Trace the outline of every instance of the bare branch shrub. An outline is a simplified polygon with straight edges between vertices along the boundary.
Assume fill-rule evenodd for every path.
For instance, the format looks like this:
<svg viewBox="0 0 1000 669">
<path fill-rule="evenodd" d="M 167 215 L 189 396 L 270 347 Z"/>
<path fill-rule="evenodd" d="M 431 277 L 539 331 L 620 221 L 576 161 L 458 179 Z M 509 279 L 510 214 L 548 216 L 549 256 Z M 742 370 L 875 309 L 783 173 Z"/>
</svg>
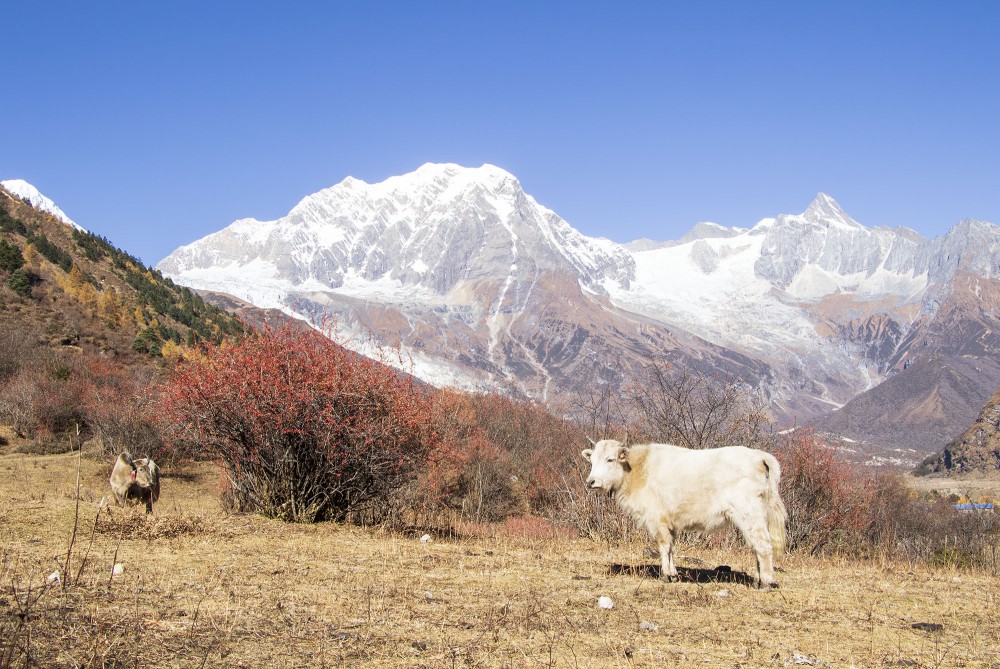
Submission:
<svg viewBox="0 0 1000 669">
<path fill-rule="evenodd" d="M 866 543 L 873 556 L 891 559 L 903 559 L 916 563 L 928 563 L 941 566 L 986 568 L 997 574 L 997 559 L 1000 546 L 1000 515 L 989 510 L 958 511 L 948 499 L 937 497 L 920 497 L 907 486 L 901 475 L 894 473 L 880 473 L 871 478 L 872 502 L 869 510 Z"/>
<path fill-rule="evenodd" d="M 7 321 L 0 324 L 0 385 L 14 377 L 23 367 L 34 367 L 39 356 L 34 343 L 35 336 L 26 328 L 16 323 Z"/>
<path fill-rule="evenodd" d="M 560 503 L 557 488 L 559 477 L 573 465 L 572 454 L 582 441 L 582 436 L 565 420 L 555 417 L 542 406 L 496 394 L 478 395 L 449 391 L 439 391 L 434 400 L 435 429 L 440 438 L 440 446 L 431 457 L 430 465 L 421 480 L 419 505 L 427 511 L 436 507 L 459 511 L 466 520 L 478 522 L 502 520 L 514 515 L 549 513 Z"/>
<path fill-rule="evenodd" d="M 865 526 L 871 502 L 871 488 L 865 484 L 860 470 L 837 458 L 836 451 L 817 439 L 810 430 L 797 430 L 781 440 L 775 454 L 782 466 L 781 493 L 788 514 L 787 541 L 790 550 L 803 550 L 816 555 L 827 548 L 844 548 L 856 543 Z"/>
<path fill-rule="evenodd" d="M 16 435 L 23 438 L 30 438 L 34 436 L 36 431 L 36 421 L 35 406 L 36 400 L 40 393 L 39 375 L 36 369 L 21 369 L 0 388 L 0 421 L 11 425 Z"/>
<path fill-rule="evenodd" d="M 644 439 L 698 449 L 732 445 L 740 445 L 759 448 L 770 446 L 770 439 L 766 431 L 770 424 L 763 397 L 751 387 L 737 379 L 723 379 L 684 369 L 674 369 L 659 363 L 654 363 L 649 368 L 646 378 L 632 385 L 624 398 L 637 422 L 630 426 L 630 433 Z"/>
<path fill-rule="evenodd" d="M 782 465 L 781 493 L 789 515 L 787 535 L 790 549 L 805 551 L 811 554 L 831 553 L 952 566 L 997 569 L 997 555 L 1000 544 L 1000 516 L 991 512 L 961 512 L 945 499 L 920 499 L 899 474 L 855 466 L 838 459 L 835 451 L 807 430 L 799 430 L 781 441 L 776 453 Z"/>
<path fill-rule="evenodd" d="M 126 367 L 101 358 L 94 357 L 86 361 L 84 369 L 87 381 L 84 397 L 84 410 L 86 419 L 100 445 L 99 457 L 112 458 L 124 451 L 136 454 L 151 455 L 159 461 L 165 453 L 156 414 L 156 371 L 146 366 Z"/>
<path fill-rule="evenodd" d="M 45 439 L 75 431 L 83 422 L 82 402 L 84 377 L 76 373 L 74 361 L 64 361 L 57 356 L 37 357 L 31 366 L 24 366 L 0 388 L 0 420 L 11 425 L 18 436 L 28 438 Z"/>
<path fill-rule="evenodd" d="M 623 401 L 623 396 L 618 385 L 611 380 L 600 378 L 574 395 L 566 401 L 565 413 L 573 418 L 578 429 L 585 435 L 595 440 L 599 440 L 609 435 L 622 433 L 625 426 L 631 422 L 628 417 L 628 407 Z"/>
</svg>

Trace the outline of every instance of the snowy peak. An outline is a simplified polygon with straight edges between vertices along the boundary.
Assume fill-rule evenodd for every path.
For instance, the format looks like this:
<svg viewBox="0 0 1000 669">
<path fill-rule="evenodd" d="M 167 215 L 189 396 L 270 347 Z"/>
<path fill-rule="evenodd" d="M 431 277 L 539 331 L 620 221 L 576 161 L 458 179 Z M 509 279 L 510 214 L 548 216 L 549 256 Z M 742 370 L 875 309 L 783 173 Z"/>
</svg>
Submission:
<svg viewBox="0 0 1000 669">
<path fill-rule="evenodd" d="M 833 198 L 824 193 L 819 193 L 801 216 L 811 223 L 826 225 L 835 225 L 840 227 L 863 230 L 865 228 L 848 215 Z"/>
<path fill-rule="evenodd" d="M 937 264 L 950 276 L 956 270 L 960 269 L 991 278 L 1000 275 L 1000 227 L 988 222 L 966 218 L 959 223 L 943 237 L 935 241 L 940 243 L 939 260 Z"/>
<path fill-rule="evenodd" d="M 293 218 L 296 214 L 307 215 L 308 211 L 315 208 L 328 209 L 336 203 L 349 207 L 364 206 L 381 206 L 387 215 L 402 209 L 423 208 L 472 200 L 477 195 L 485 196 L 490 204 L 497 205 L 497 200 L 509 201 L 524 196 L 519 182 L 513 175 L 498 167 L 486 164 L 478 168 L 467 168 L 451 163 L 438 164 L 426 163 L 411 173 L 390 177 L 381 182 L 370 184 L 362 180 L 349 176 L 336 185 L 305 197 L 288 215 Z M 324 219 L 329 211 L 320 211 Z M 510 206 L 499 206 L 504 211 Z"/>
<path fill-rule="evenodd" d="M 81 231 L 86 231 L 83 227 L 77 224 L 64 213 L 52 200 L 45 196 L 31 184 L 21 179 L 0 181 L 0 185 L 14 195 L 29 202 L 35 208 L 53 215 L 67 224 Z"/>
<path fill-rule="evenodd" d="M 499 280 L 513 292 L 523 286 L 523 296 L 542 273 L 562 270 L 580 278 L 581 285 L 601 293 L 604 280 L 627 282 L 634 264 L 626 251 L 608 241 L 586 237 L 523 191 L 518 180 L 504 169 L 488 164 L 475 168 L 429 163 L 412 172 L 373 184 L 351 177 L 302 199 L 286 216 L 276 221 L 238 220 L 222 231 L 174 251 L 157 266 L 166 273 L 192 285 L 233 293 L 234 275 L 245 293 L 247 286 L 270 280 L 274 295 L 285 296 L 308 285 L 318 290 L 335 290 L 359 298 L 392 295 L 401 300 L 419 293 L 423 299 L 440 301 L 467 283 Z"/>
<path fill-rule="evenodd" d="M 1000 300 L 1000 227 L 965 220 L 948 235 L 928 241 L 912 230 L 861 226 L 828 194 L 819 193 L 803 212 L 763 219 L 750 230 L 699 222 L 679 242 L 636 241 L 624 246 L 582 234 L 526 193 L 513 175 L 491 164 L 474 167 L 428 163 L 409 173 L 371 184 L 353 177 L 303 198 L 287 215 L 272 221 L 242 220 L 174 252 L 157 265 L 163 273 L 183 285 L 231 294 L 261 307 L 274 307 L 306 319 L 329 314 L 361 351 L 368 341 L 412 352 L 415 373 L 431 383 L 483 389 L 508 388 L 543 399 L 590 388 L 595 380 L 616 384 L 653 359 L 668 359 L 673 366 L 742 377 L 772 397 L 774 414 L 806 419 L 842 406 L 890 376 L 914 356 L 927 361 L 931 350 L 916 347 L 922 330 L 939 312 L 951 317 L 948 302 L 959 289 L 975 318 L 955 320 L 955 328 L 987 342 L 986 332 L 1000 332 L 994 307 Z M 977 358 L 970 376 L 992 368 L 995 349 L 978 342 L 971 348 L 949 343 L 954 351 L 987 351 L 990 356 Z M 999 365 L 989 378 L 1000 379 Z"/>
<path fill-rule="evenodd" d="M 694 226 L 681 238 L 680 243 L 685 243 L 702 239 L 731 238 L 746 233 L 748 229 L 737 227 L 728 227 L 712 222 L 699 222 Z"/>
<path fill-rule="evenodd" d="M 416 192 L 429 192 L 438 197 L 449 197 L 476 188 L 494 192 L 520 190 L 520 183 L 513 175 L 499 167 L 489 164 L 485 164 L 477 168 L 468 168 L 452 163 L 425 163 L 413 172 L 403 175 L 390 177 L 381 182 L 370 184 L 362 180 L 349 176 L 331 189 L 346 189 L 354 192 L 365 193 L 372 197 L 390 197 L 395 194 L 410 194 Z"/>
</svg>

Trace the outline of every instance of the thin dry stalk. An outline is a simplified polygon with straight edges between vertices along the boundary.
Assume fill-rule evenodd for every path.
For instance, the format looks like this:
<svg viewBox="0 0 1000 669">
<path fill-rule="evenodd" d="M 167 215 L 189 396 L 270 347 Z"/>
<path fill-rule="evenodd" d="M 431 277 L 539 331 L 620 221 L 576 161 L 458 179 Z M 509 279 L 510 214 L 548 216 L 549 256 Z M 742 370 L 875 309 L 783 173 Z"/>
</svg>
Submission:
<svg viewBox="0 0 1000 669">
<path fill-rule="evenodd" d="M 70 585 L 72 579 L 71 572 L 71 560 L 77 534 L 78 527 L 80 500 L 80 479 L 82 463 L 82 448 L 77 453 L 77 464 L 75 494 L 75 508 L 73 528 L 64 566 L 63 573 L 62 584 L 64 589 Z M 77 423 L 77 432 L 79 435 L 79 426 Z"/>
</svg>

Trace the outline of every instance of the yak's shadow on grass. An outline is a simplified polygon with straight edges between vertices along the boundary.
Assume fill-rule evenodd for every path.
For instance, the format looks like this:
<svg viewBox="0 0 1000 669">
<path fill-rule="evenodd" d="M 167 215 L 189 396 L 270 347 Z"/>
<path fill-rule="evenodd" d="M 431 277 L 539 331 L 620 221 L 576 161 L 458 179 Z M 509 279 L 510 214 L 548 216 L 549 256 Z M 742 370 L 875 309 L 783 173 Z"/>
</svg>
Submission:
<svg viewBox="0 0 1000 669">
<path fill-rule="evenodd" d="M 678 575 L 678 581 L 693 583 L 730 583 L 753 587 L 756 579 L 744 572 L 732 570 L 729 565 L 721 565 L 712 569 L 689 567 L 677 567 Z M 637 576 L 659 580 L 661 576 L 661 564 L 611 564 L 609 568 L 610 575 L 622 575 Z"/>
</svg>

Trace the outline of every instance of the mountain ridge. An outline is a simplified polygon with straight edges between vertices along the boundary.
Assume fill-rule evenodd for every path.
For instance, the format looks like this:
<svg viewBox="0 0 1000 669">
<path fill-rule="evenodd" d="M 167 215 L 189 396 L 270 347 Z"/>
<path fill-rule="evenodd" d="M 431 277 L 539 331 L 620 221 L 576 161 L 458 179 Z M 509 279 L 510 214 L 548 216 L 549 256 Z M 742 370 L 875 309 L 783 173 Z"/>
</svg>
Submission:
<svg viewBox="0 0 1000 669">
<path fill-rule="evenodd" d="M 304 198 L 287 216 L 268 223 L 246 218 L 170 254 L 157 267 L 179 283 L 231 293 L 255 304 L 314 318 L 331 311 L 355 337 L 394 343 L 418 354 L 425 378 L 433 378 L 435 363 L 480 387 L 510 387 L 540 399 L 584 390 L 588 382 L 607 374 L 609 383 L 626 383 L 654 359 L 667 358 L 725 377 L 749 375 L 749 382 L 766 394 L 779 421 L 798 422 L 824 419 L 897 374 L 916 375 L 914 344 L 941 349 L 945 366 L 953 359 L 945 337 L 926 335 L 943 307 L 956 302 L 955 277 L 979 276 L 984 299 L 1000 273 L 1000 227 L 967 219 L 942 236 L 930 240 L 907 228 L 865 227 L 847 214 L 832 196 L 819 192 L 802 214 L 780 214 L 743 229 L 700 223 L 680 242 L 620 244 L 583 235 L 520 188 L 519 180 L 501 168 L 426 164 L 414 172 L 371 185 L 351 178 Z M 949 315 L 948 333 L 980 319 L 975 299 Z M 974 397 L 995 380 L 1000 387 L 1000 370 L 989 369 L 986 382 L 963 378 L 958 395 Z M 583 337 L 588 345 L 575 351 L 589 363 L 545 356 L 568 342 Z M 601 356 L 614 360 L 618 349 L 630 351 L 620 373 L 602 372 Z M 638 344 L 626 333 L 645 329 L 663 350 Z M 956 429 L 956 418 L 936 418 L 934 438 Z M 880 448 L 907 449 L 885 431 L 877 431 Z M 855 403 L 850 425 L 869 425 Z M 924 377 L 947 386 L 951 376 L 932 374 Z M 955 359 L 966 377 L 977 372 Z"/>
<path fill-rule="evenodd" d="M 214 339 L 243 329 L 229 314 L 209 305 L 186 288 L 178 287 L 105 239 L 70 224 L 44 204 L 52 200 L 27 198 L 24 189 L 12 194 L 2 182 L 0 186 L 0 239 L 15 262 L 0 267 L 0 313 L 4 314 L 2 325 L 24 334 L 22 344 L 78 352 L 86 351 L 110 359 L 143 364 L 160 359 L 163 347 L 188 341 Z M 12 280 L 16 274 L 23 278 L 19 284 Z"/>
<path fill-rule="evenodd" d="M 87 232 L 84 228 L 68 217 L 51 199 L 44 195 L 33 185 L 21 179 L 0 180 L 0 185 L 11 194 L 28 202 L 32 207 L 51 214 L 61 221 L 82 232 Z"/>
</svg>

